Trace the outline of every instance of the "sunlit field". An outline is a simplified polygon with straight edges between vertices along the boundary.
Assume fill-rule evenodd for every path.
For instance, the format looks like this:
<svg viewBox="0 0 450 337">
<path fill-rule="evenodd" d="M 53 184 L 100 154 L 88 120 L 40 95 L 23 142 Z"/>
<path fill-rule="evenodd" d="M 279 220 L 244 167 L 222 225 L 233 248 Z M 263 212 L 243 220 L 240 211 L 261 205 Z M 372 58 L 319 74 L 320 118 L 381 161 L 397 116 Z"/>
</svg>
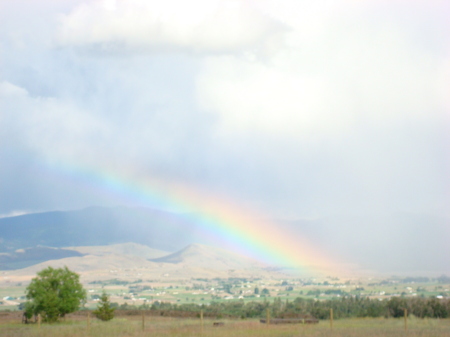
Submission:
<svg viewBox="0 0 450 337">
<path fill-rule="evenodd" d="M 262 324 L 257 320 L 219 320 L 225 325 L 217 327 L 212 326 L 216 320 L 205 319 L 202 327 L 200 319 L 183 319 L 160 317 L 146 317 L 144 327 L 141 316 L 134 317 L 118 317 L 109 322 L 102 322 L 94 319 L 88 320 L 84 317 L 69 318 L 65 321 L 51 325 L 47 324 L 21 324 L 18 320 L 3 321 L 0 325 L 0 336 L 64 336 L 68 337 L 87 336 L 129 336 L 215 336 L 219 337 L 240 336 L 335 336 L 341 337 L 364 336 L 420 336 L 429 337 L 450 336 L 450 319 L 424 319 L 408 318 L 406 331 L 403 319 L 350 319 L 334 320 L 332 330 L 329 321 L 322 321 L 318 324 L 296 324 L 270 325 Z"/>
</svg>

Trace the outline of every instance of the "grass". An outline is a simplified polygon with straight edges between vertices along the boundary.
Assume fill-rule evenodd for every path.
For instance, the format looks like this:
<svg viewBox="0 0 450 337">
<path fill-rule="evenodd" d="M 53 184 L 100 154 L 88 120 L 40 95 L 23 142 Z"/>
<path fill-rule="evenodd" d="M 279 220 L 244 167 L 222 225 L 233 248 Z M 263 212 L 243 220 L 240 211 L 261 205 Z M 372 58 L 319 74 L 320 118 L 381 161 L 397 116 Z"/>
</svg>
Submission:
<svg viewBox="0 0 450 337">
<path fill-rule="evenodd" d="M 221 327 L 213 327 L 212 320 L 205 320 L 203 331 L 199 319 L 181 319 L 161 317 L 146 317 L 145 330 L 142 330 L 142 321 L 140 317 L 118 317 L 109 322 L 104 322 L 92 320 L 88 331 L 86 319 L 70 320 L 52 325 L 42 324 L 40 328 L 35 324 L 24 325 L 19 323 L 12 322 L 0 324 L 0 335 L 11 337 L 51 337 L 55 336 L 72 337 L 90 336 L 101 337 L 114 337 L 118 336 L 135 337 L 151 336 L 186 337 L 202 336 L 223 337 L 235 336 L 252 337 L 293 337 L 297 336 L 320 337 L 358 337 L 362 336 L 377 337 L 445 337 L 450 336 L 450 320 L 420 319 L 408 319 L 408 330 L 404 332 L 404 321 L 400 319 L 346 319 L 335 321 L 332 331 L 328 321 L 322 321 L 318 324 L 314 325 L 288 324 L 284 325 L 269 325 L 261 324 L 256 320 L 219 320 L 226 324 Z"/>
</svg>

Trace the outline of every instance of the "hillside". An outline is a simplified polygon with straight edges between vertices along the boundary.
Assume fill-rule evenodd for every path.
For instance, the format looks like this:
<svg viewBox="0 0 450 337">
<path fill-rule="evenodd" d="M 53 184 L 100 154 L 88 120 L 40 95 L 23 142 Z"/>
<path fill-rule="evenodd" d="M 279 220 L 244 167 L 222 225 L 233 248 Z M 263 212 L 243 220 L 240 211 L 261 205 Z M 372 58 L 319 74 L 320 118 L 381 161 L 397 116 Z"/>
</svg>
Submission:
<svg viewBox="0 0 450 337">
<path fill-rule="evenodd" d="M 228 251 L 209 246 L 197 244 L 190 245 L 177 252 L 150 260 L 142 256 L 117 254 L 118 251 L 126 250 L 130 253 L 135 254 L 140 251 L 144 251 L 148 248 L 132 243 L 124 245 L 119 245 L 110 249 L 106 247 L 71 247 L 73 251 L 86 252 L 91 251 L 88 255 L 46 261 L 26 268 L 1 272 L 7 282 L 27 282 L 39 271 L 49 266 L 56 268 L 66 266 L 81 275 L 83 282 L 116 279 L 133 281 L 137 279 L 178 279 L 229 277 L 261 277 L 265 278 L 282 277 L 279 272 L 272 271 L 263 264 L 253 260 Z M 148 252 L 154 252 L 149 248 Z"/>
<path fill-rule="evenodd" d="M 118 244 L 99 246 L 90 246 L 70 247 L 66 247 L 67 250 L 75 251 L 81 254 L 86 255 L 102 256 L 113 255 L 134 256 L 146 259 L 154 259 L 165 256 L 171 253 L 157 249 L 152 248 L 145 245 L 129 242 L 128 243 Z"/>
<path fill-rule="evenodd" d="M 62 259 L 46 261 L 26 268 L 8 272 L 11 274 L 32 275 L 49 266 L 56 268 L 60 268 L 66 266 L 78 273 L 109 271 L 119 269 L 151 268 L 155 268 L 156 264 L 151 262 L 146 259 L 133 256 L 129 256 L 110 254 L 111 255 L 104 256 L 86 255 L 79 257 L 71 257 Z"/>
<path fill-rule="evenodd" d="M 67 249 L 63 249 L 48 247 L 37 246 L 37 247 L 16 250 L 16 251 L 8 253 L 0 253 L 0 270 L 11 270 L 23 268 L 51 260 L 55 260 L 67 258 L 72 257 L 79 257 L 83 256 L 83 253 L 75 250 Z"/>
<path fill-rule="evenodd" d="M 135 208 L 117 207 L 113 208 L 91 207 L 82 210 L 61 212 L 63 211 L 28 214 L 14 217 L 0 218 L 0 252 L 10 252 L 27 247 L 34 247 L 38 245 L 61 248 L 66 247 L 95 246 L 116 244 L 120 243 L 133 242 L 145 245 L 164 251 L 175 251 L 193 242 L 207 243 L 202 241 L 196 234 L 198 230 L 196 224 L 186 222 L 181 215 L 172 213 L 145 208 Z"/>
<path fill-rule="evenodd" d="M 199 268 L 207 268 L 215 270 L 223 270 L 260 269 L 266 267 L 265 265 L 249 258 L 219 248 L 197 244 L 192 244 L 173 254 L 150 260 L 154 262 L 174 264 L 182 264 L 192 266 Z"/>
<path fill-rule="evenodd" d="M 21 268 L 50 259 L 54 260 L 71 256 L 112 254 L 137 256 L 163 263 L 176 263 L 189 260 L 188 256 L 194 248 L 185 248 L 194 243 L 215 247 L 217 243 L 204 226 L 185 219 L 192 218 L 178 214 L 150 209 L 118 207 L 114 208 L 92 207 L 77 211 L 38 213 L 0 219 L 0 270 Z M 313 246 L 325 256 L 331 256 L 355 268 L 379 272 L 407 274 L 411 271 L 426 274 L 430 273 L 439 274 L 450 272 L 450 268 L 447 257 L 450 253 L 450 247 L 447 243 L 449 235 L 450 219 L 418 214 L 392 214 L 365 216 L 337 216 L 308 220 L 276 221 L 277 230 L 286 232 L 295 237 L 302 238 Z M 19 253 L 18 249 L 30 248 L 39 246 L 41 250 L 29 251 L 25 254 Z M 47 250 L 43 256 L 42 247 L 56 247 L 65 251 Z M 224 271 L 228 266 L 220 261 L 220 253 L 215 260 Z M 206 260 L 202 265 L 206 266 L 210 262 Z M 132 242 L 134 246 L 123 245 Z M 182 248 L 187 250 L 181 253 Z"/>
</svg>

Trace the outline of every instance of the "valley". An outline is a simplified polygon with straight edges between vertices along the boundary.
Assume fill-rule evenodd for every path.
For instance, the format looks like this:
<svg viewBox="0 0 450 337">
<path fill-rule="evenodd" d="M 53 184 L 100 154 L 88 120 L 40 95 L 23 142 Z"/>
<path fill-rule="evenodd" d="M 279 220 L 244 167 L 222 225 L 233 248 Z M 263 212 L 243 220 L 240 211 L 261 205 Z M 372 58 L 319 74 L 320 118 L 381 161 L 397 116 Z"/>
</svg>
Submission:
<svg viewBox="0 0 450 337">
<path fill-rule="evenodd" d="M 150 307 L 159 303 L 207 305 L 213 303 L 243 302 L 292 301 L 298 298 L 317 301 L 347 298 L 361 298 L 387 300 L 393 297 L 449 299 L 450 279 L 442 273 L 425 272 L 416 274 L 379 272 L 343 266 L 341 274 L 339 265 L 329 270 L 306 265 L 302 269 L 284 268 L 259 261 L 221 247 L 202 235 L 204 230 L 194 223 L 185 223 L 186 218 L 171 213 L 143 208 L 105 208 L 93 207 L 77 211 L 38 213 L 0 219 L 0 310 L 17 310 L 25 300 L 24 296 L 26 287 L 36 273 L 49 266 L 57 268 L 66 266 L 80 275 L 81 281 L 89 296 L 84 308 L 95 309 L 99 297 L 105 290 L 116 307 L 125 309 Z M 311 224 L 299 224 L 306 233 L 311 232 Z M 295 226 L 291 223 L 282 228 Z"/>
<path fill-rule="evenodd" d="M 148 307 L 160 303 L 208 305 L 213 302 L 263 302 L 278 299 L 285 301 L 292 301 L 297 298 L 312 299 L 318 301 L 351 297 L 385 300 L 398 296 L 410 298 L 450 298 L 450 278 L 445 276 L 427 277 L 409 277 L 393 276 L 387 277 L 347 276 L 341 277 L 329 275 L 305 276 L 291 271 L 271 268 L 261 263 L 215 247 L 197 244 L 190 245 L 175 253 L 170 253 L 134 243 L 126 243 L 108 246 L 76 247 L 67 247 L 67 249 L 84 255 L 46 261 L 23 269 L 0 271 L 0 310 L 17 310 L 20 304 L 25 301 L 24 295 L 27 284 L 36 273 L 48 266 L 57 267 L 67 266 L 72 270 L 80 274 L 82 283 L 88 294 L 88 300 L 84 307 L 94 309 L 103 290 L 110 296 L 110 300 L 116 307 L 126 309 Z"/>
</svg>

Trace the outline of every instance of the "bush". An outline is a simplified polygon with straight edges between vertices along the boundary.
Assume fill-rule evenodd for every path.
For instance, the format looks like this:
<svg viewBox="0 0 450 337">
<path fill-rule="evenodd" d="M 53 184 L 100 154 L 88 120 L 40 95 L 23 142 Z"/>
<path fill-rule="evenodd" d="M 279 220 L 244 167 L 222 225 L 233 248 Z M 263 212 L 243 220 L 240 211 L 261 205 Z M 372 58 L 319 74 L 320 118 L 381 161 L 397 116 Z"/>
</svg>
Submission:
<svg viewBox="0 0 450 337">
<path fill-rule="evenodd" d="M 116 308 L 112 306 L 110 302 L 109 303 L 109 298 L 105 292 L 103 292 L 102 297 L 101 295 L 100 300 L 97 309 L 93 311 L 93 314 L 99 319 L 103 321 L 108 321 L 114 318 L 114 312 Z"/>
</svg>

